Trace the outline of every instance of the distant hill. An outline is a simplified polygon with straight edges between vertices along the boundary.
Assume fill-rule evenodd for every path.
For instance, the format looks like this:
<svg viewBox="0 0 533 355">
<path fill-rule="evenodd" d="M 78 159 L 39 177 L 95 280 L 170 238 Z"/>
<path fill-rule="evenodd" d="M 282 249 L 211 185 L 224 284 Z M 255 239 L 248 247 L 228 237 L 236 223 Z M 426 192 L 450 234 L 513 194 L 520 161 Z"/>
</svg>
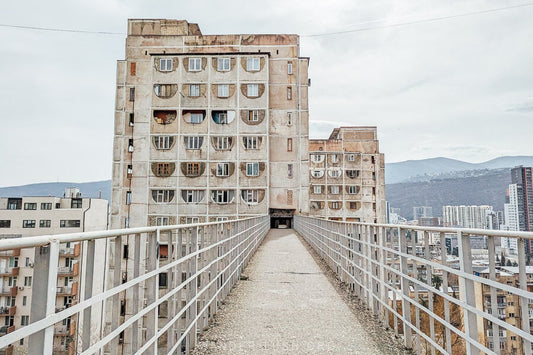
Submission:
<svg viewBox="0 0 533 355">
<path fill-rule="evenodd" d="M 485 162 L 475 164 L 442 157 L 420 160 L 410 160 L 402 162 L 386 164 L 385 175 L 386 185 L 412 181 L 428 181 L 440 174 L 474 170 L 492 169 L 511 168 L 520 165 L 529 166 L 533 166 L 533 156 L 504 156 Z"/>
<path fill-rule="evenodd" d="M 432 206 L 434 216 L 442 216 L 442 205 L 492 205 L 495 210 L 503 210 L 503 206 L 505 202 L 506 190 L 511 181 L 510 169 L 498 169 L 496 170 L 487 170 L 485 174 L 475 176 L 440 179 L 435 179 L 428 181 L 390 184 L 386 184 L 386 198 L 393 207 L 402 209 L 400 213 L 403 217 L 410 219 L 413 217 L 412 207 L 417 206 Z"/>
<path fill-rule="evenodd" d="M 25 185 L 0 188 L 0 197 L 12 197 L 35 196 L 51 196 L 62 197 L 66 187 L 74 187 L 79 188 L 82 194 L 82 197 L 87 197 L 98 198 L 101 191 L 102 198 L 105 199 L 110 200 L 111 192 L 111 179 L 102 181 L 79 183 L 67 182 L 41 183 Z"/>
</svg>

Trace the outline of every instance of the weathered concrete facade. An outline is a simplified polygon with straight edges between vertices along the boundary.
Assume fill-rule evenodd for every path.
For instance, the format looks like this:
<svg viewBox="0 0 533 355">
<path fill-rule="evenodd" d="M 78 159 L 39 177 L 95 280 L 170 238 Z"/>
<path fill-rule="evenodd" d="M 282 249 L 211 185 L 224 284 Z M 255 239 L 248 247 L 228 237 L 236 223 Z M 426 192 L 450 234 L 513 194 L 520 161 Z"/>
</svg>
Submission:
<svg viewBox="0 0 533 355">
<path fill-rule="evenodd" d="M 202 35 L 197 25 L 175 20 L 129 20 L 125 60 L 118 61 L 111 226 L 115 228 L 211 221 L 242 216 L 269 214 L 269 209 L 291 210 L 306 213 L 308 206 L 306 198 L 308 180 L 299 176 L 306 176 L 308 140 L 308 58 L 299 58 L 299 38 L 295 35 Z"/>
<path fill-rule="evenodd" d="M 379 152 L 379 144 L 376 127 L 342 127 L 334 129 L 328 140 L 320 140 L 314 139 L 309 141 L 309 185 L 310 215 L 334 220 L 357 221 L 372 223 L 385 223 L 385 207 L 384 155 Z"/>
<path fill-rule="evenodd" d="M 106 230 L 108 218 L 108 201 L 101 199 L 85 198 L 67 193 L 64 198 L 45 197 L 0 198 L 0 239 L 16 238 L 56 234 Z M 46 289 L 39 289 L 36 280 L 39 270 L 33 268 L 39 248 L 24 248 L 0 252 L 0 317 L 6 318 L 0 321 L 4 325 L 0 329 L 0 336 L 29 324 L 29 320 L 36 321 L 33 317 L 34 300 L 44 299 L 40 296 L 46 293 Z M 94 268 L 87 266 L 86 255 L 87 251 L 83 244 L 79 242 L 61 245 L 59 253 L 59 264 L 56 296 L 56 310 L 59 311 L 78 303 L 80 295 L 84 294 L 86 285 L 83 281 L 86 270 L 93 270 L 92 290 L 97 293 L 104 290 L 104 269 L 106 253 L 105 241 L 98 241 L 94 244 L 96 249 Z M 83 322 L 76 315 L 55 326 L 54 347 L 54 354 L 74 354 L 81 339 Z M 91 311 L 93 334 L 98 334 L 100 330 L 101 307 L 94 307 Z M 28 353 L 28 338 L 10 347 L 14 354 Z"/>
</svg>

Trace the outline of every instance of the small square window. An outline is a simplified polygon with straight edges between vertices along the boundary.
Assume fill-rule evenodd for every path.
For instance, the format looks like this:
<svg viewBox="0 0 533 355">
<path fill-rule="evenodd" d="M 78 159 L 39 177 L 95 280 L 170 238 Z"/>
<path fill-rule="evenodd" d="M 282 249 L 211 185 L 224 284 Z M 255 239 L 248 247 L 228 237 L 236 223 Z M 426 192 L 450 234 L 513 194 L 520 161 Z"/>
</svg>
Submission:
<svg viewBox="0 0 533 355">
<path fill-rule="evenodd" d="M 259 71 L 260 69 L 260 58 L 248 58 L 247 61 L 247 71 Z"/>
<path fill-rule="evenodd" d="M 248 111 L 248 121 L 251 122 L 255 122 L 259 121 L 259 111 L 257 110 L 252 110 Z"/>
<path fill-rule="evenodd" d="M 256 84 L 248 84 L 247 87 L 247 96 L 250 97 L 258 97 L 259 95 L 259 86 Z"/>
<path fill-rule="evenodd" d="M 189 58 L 189 71 L 201 71 L 202 63 L 202 58 Z"/>
<path fill-rule="evenodd" d="M 192 97 L 199 97 L 200 95 L 200 85 L 198 84 L 190 84 L 189 87 L 189 96 Z"/>
<path fill-rule="evenodd" d="M 227 84 L 219 84 L 217 87 L 217 93 L 218 97 L 229 97 L 229 85 Z"/>
<path fill-rule="evenodd" d="M 230 58 L 218 58 L 217 65 L 217 70 L 220 71 L 230 71 Z"/>
<path fill-rule="evenodd" d="M 253 163 L 246 163 L 246 175 L 249 176 L 258 176 L 259 174 L 259 163 L 255 162 Z"/>
<path fill-rule="evenodd" d="M 293 74 L 293 66 L 292 62 L 289 61 L 287 64 L 287 74 L 289 75 Z"/>
<path fill-rule="evenodd" d="M 160 61 L 160 71 L 164 72 L 171 71 L 172 71 L 173 67 L 172 59 L 168 58 L 161 58 Z"/>
</svg>

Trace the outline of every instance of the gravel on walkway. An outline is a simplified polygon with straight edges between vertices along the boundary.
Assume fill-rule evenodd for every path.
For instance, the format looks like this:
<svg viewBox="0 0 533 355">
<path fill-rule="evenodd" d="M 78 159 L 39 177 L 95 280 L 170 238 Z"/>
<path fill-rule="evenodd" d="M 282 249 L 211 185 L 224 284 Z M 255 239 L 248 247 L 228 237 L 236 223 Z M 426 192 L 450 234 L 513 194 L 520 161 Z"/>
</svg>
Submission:
<svg viewBox="0 0 533 355">
<path fill-rule="evenodd" d="M 245 277 L 233 289 L 216 316 L 214 324 L 200 336 L 194 354 L 372 354 L 399 353 L 389 347 L 384 349 L 383 345 L 374 332 L 367 332 L 368 323 L 374 321 L 364 317 L 358 317 L 353 307 L 349 307 L 321 267 L 317 263 L 295 231 L 288 229 L 272 229 L 269 233 L 244 272 Z"/>
</svg>

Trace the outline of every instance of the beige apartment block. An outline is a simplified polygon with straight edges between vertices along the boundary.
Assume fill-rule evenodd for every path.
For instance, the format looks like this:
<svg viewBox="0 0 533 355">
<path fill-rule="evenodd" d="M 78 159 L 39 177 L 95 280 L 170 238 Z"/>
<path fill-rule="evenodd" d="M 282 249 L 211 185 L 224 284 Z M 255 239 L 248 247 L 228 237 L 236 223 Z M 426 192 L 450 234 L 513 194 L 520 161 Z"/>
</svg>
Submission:
<svg viewBox="0 0 533 355">
<path fill-rule="evenodd" d="M 309 212 L 311 216 L 334 220 L 355 221 L 370 223 L 385 223 L 385 192 L 384 169 L 384 155 L 379 152 L 379 144 L 376 127 L 341 127 L 333 130 L 328 139 L 313 139 L 309 141 Z"/>
<path fill-rule="evenodd" d="M 272 213 L 281 216 L 307 212 L 307 183 L 307 172 L 308 126 L 308 58 L 300 57 L 298 35 L 203 35 L 198 26 L 185 21 L 161 20 L 129 20 L 126 44 L 126 59 L 118 61 L 116 101 L 111 226 L 117 228 L 213 221 Z"/>
<path fill-rule="evenodd" d="M 107 229 L 108 200 L 81 197 L 78 189 L 67 189 L 65 198 L 45 197 L 0 198 L 0 239 L 17 238 L 44 235 L 103 230 Z M 40 300 L 39 294 L 47 291 L 35 289 L 35 281 L 38 271 L 34 269 L 34 260 L 39 250 L 34 248 L 0 251 L 0 319 L 0 337 L 28 324 L 32 313 L 32 302 Z M 85 261 L 84 256 L 86 251 L 82 243 L 67 243 L 61 245 L 60 250 L 58 270 L 56 311 L 60 311 L 78 302 L 79 298 L 84 292 L 84 286 Z M 54 354 L 74 354 L 81 331 L 80 322 L 75 316 L 55 325 Z M 93 284 L 93 291 L 100 292 L 104 286 L 105 244 L 97 241 Z M 15 354 L 28 353 L 28 339 L 24 339 L 16 345 L 12 346 L 7 350 Z M 92 312 L 94 330 L 98 333 L 100 312 L 96 306 Z"/>
</svg>

